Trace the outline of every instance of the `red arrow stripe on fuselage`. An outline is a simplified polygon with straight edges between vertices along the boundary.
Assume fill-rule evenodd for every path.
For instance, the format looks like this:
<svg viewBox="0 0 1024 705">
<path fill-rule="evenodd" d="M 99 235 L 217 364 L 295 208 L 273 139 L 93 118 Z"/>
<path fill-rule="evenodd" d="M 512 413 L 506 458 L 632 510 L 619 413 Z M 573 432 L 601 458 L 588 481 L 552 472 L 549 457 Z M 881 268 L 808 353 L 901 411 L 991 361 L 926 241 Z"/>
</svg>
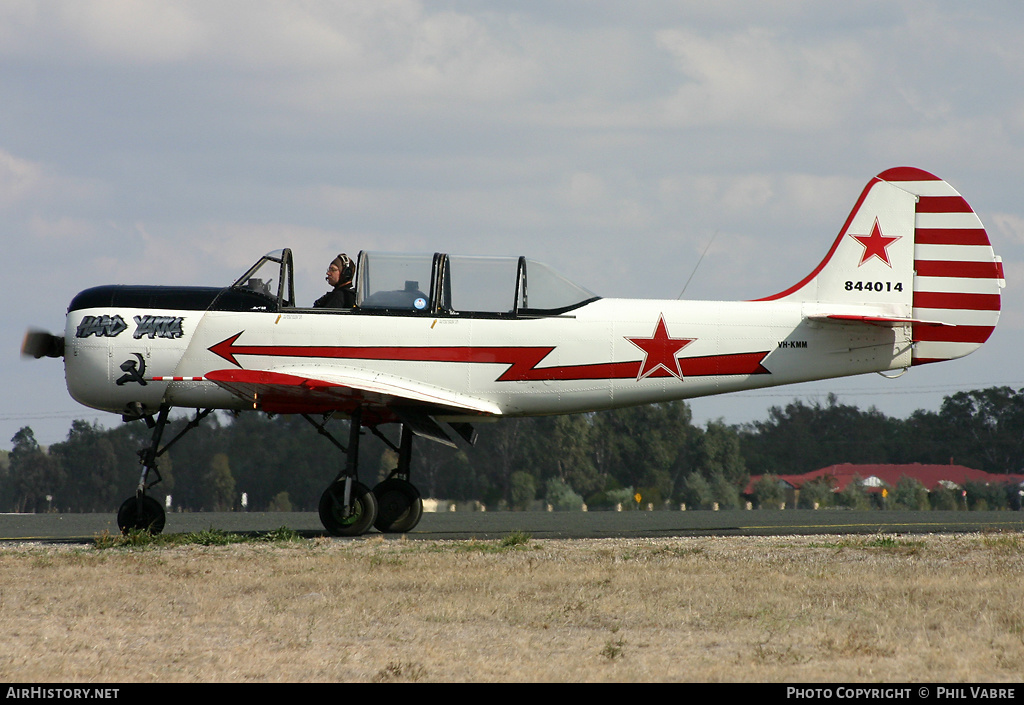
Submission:
<svg viewBox="0 0 1024 705">
<path fill-rule="evenodd" d="M 510 366 L 496 381 L 557 381 L 637 378 L 643 361 L 588 364 L 538 368 L 539 363 L 554 350 L 554 346 L 518 347 L 496 346 L 428 347 L 406 346 L 293 346 L 235 345 L 244 331 L 208 348 L 214 353 L 240 368 L 236 357 L 243 355 L 348 360 L 505 364 Z M 684 376 L 766 374 L 770 372 L 760 364 L 769 352 L 761 352 L 679 358 L 680 368 Z M 675 376 L 663 369 L 659 369 L 647 377 Z"/>
</svg>

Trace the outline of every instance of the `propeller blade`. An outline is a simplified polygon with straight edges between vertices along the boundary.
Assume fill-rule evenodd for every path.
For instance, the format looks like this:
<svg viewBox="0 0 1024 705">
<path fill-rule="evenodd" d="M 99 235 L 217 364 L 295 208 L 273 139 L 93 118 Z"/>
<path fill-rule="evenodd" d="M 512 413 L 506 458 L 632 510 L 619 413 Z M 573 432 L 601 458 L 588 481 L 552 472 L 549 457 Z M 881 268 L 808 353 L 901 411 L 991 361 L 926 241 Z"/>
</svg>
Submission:
<svg viewBox="0 0 1024 705">
<path fill-rule="evenodd" d="M 29 329 L 26 333 L 22 343 L 21 352 L 23 356 L 38 359 L 45 357 L 52 357 L 56 358 L 63 357 L 64 351 L 64 338 L 42 331 Z"/>
</svg>

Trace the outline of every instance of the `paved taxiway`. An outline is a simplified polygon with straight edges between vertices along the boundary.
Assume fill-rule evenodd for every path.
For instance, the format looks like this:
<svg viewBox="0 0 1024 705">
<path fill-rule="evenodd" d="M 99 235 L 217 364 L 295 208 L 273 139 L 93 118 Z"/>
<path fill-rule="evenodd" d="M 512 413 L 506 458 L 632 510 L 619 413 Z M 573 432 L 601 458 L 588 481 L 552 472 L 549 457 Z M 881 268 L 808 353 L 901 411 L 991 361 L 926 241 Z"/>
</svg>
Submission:
<svg viewBox="0 0 1024 705">
<path fill-rule="evenodd" d="M 414 531 L 406 535 L 410 539 L 451 540 L 496 539 L 518 530 L 536 538 L 556 538 L 569 539 L 639 537 L 850 534 L 897 533 L 957 533 L 983 531 L 1024 532 L 1024 512 L 1004 511 L 983 512 L 949 511 L 902 512 L 896 511 L 787 510 L 783 511 L 529 512 L 466 512 L 426 513 Z M 0 514 L 0 540 L 27 540 L 89 542 L 99 535 L 117 532 L 115 514 Z M 316 513 L 231 512 L 219 513 L 169 513 L 164 532 L 185 533 L 214 529 L 230 532 L 268 532 L 285 526 L 308 537 L 326 535 Z M 375 530 L 363 537 L 380 536 Z"/>
</svg>

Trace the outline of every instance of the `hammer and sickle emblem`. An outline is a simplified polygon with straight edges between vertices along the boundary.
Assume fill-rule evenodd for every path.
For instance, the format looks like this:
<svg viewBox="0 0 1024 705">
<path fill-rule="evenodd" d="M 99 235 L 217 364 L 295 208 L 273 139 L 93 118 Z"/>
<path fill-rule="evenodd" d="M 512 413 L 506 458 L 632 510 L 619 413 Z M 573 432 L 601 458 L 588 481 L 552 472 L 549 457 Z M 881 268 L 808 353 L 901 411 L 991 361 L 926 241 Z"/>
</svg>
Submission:
<svg viewBox="0 0 1024 705">
<path fill-rule="evenodd" d="M 132 382 L 136 382 L 145 387 L 147 383 L 143 376 L 145 372 L 146 366 L 143 356 L 138 353 L 133 353 L 138 360 L 127 360 L 120 365 L 120 369 L 126 373 L 116 380 L 116 385 L 120 386 Z"/>
</svg>

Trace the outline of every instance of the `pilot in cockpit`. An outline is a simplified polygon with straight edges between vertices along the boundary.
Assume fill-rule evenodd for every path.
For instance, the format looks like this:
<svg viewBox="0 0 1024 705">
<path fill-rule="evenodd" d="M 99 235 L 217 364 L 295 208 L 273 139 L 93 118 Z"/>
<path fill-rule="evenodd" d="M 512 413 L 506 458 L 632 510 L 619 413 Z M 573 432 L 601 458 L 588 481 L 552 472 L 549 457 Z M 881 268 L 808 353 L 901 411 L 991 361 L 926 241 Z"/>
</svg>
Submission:
<svg viewBox="0 0 1024 705">
<path fill-rule="evenodd" d="M 355 304 L 355 292 L 353 283 L 355 268 L 354 262 L 346 254 L 342 253 L 332 260 L 327 269 L 326 280 L 333 289 L 314 302 L 313 308 L 353 308 Z"/>
</svg>

